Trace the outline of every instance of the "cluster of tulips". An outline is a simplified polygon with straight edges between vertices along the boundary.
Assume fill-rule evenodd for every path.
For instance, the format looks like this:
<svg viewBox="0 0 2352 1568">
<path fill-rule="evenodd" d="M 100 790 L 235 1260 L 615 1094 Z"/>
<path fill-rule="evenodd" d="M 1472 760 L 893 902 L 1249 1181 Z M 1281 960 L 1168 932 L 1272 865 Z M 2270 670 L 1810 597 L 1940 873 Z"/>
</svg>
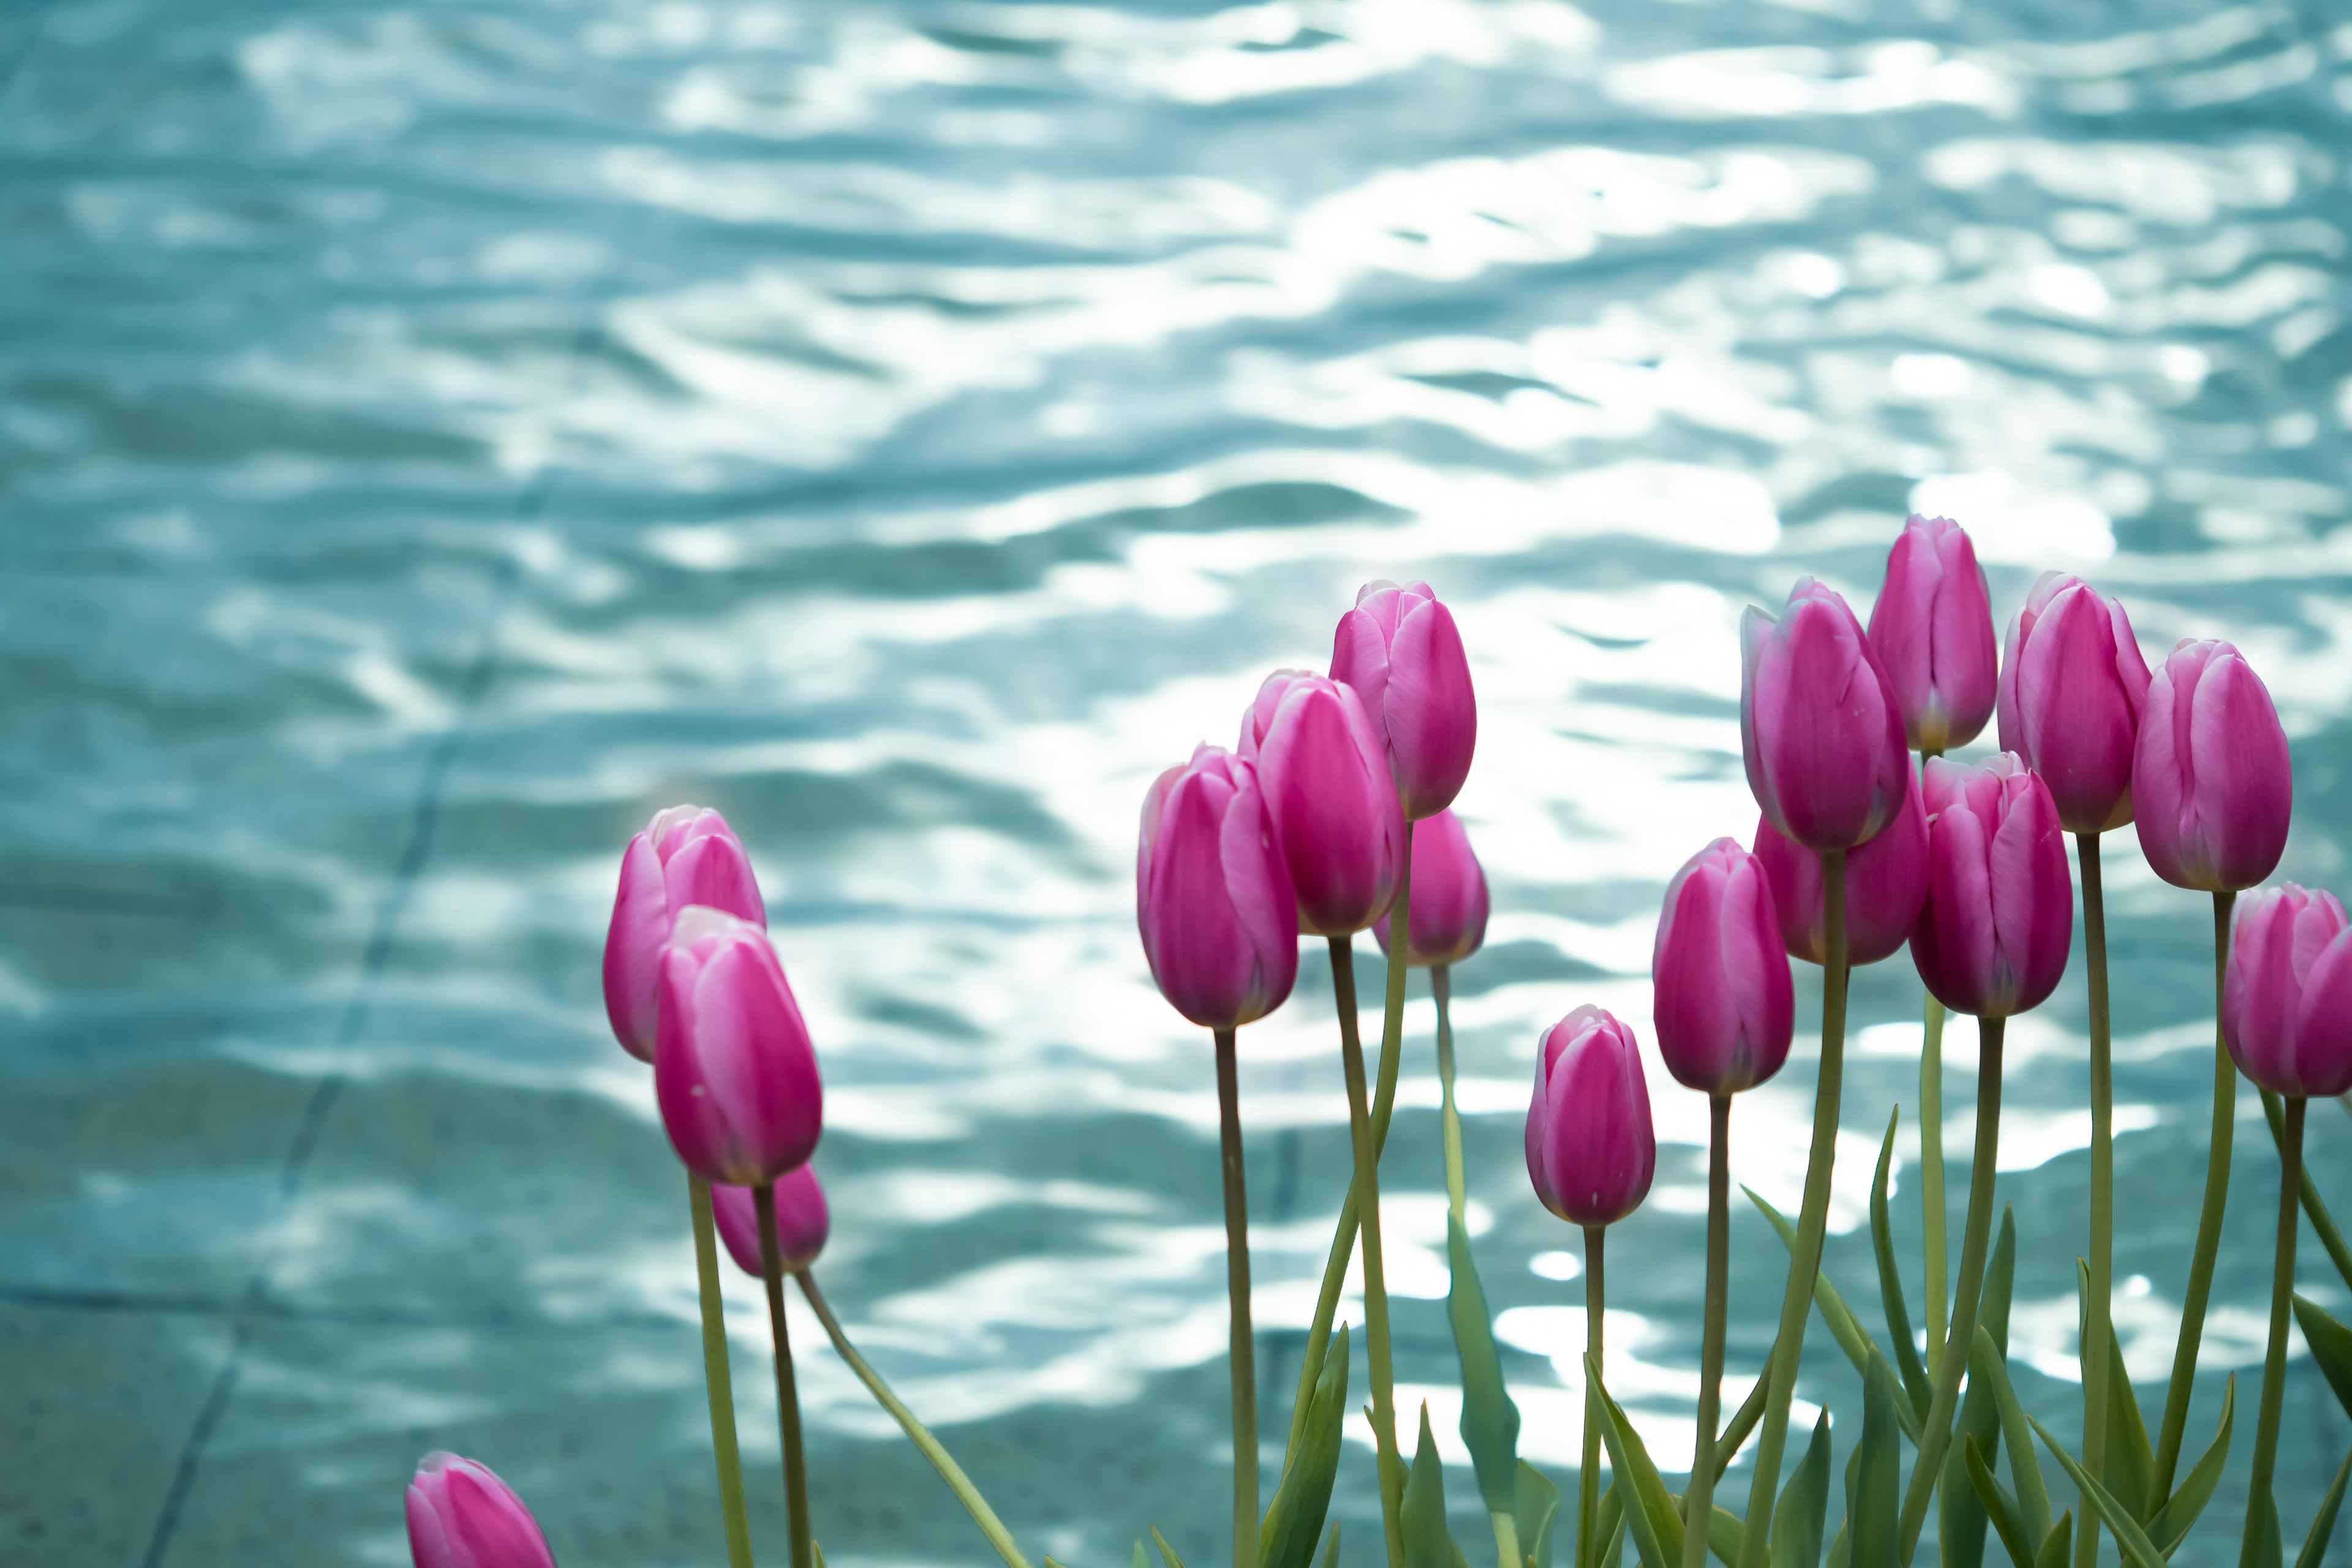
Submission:
<svg viewBox="0 0 2352 1568">
<path fill-rule="evenodd" d="M 2241 1568 L 2280 1568 L 2284 1552 L 2272 1489 L 2291 1309 L 2331 1384 L 2352 1409 L 2352 1333 L 2292 1289 L 2301 1215 L 2352 1286 L 2352 1256 L 2300 1164 L 2306 1100 L 2352 1089 L 2352 927 L 2334 896 L 2285 884 L 2237 901 L 2277 867 L 2293 805 L 2287 742 L 2264 685 L 2229 643 L 2185 640 L 2151 674 L 2122 606 L 2073 576 L 2043 575 L 1998 647 L 1987 580 L 1957 523 L 1914 516 L 1897 537 L 1866 629 L 1833 590 L 1802 578 L 1780 616 L 1748 612 L 1740 719 L 1746 773 L 1760 812 L 1749 846 L 1721 837 L 1697 851 L 1669 881 L 1653 952 L 1656 1050 L 1674 1079 L 1711 1101 L 1701 1387 L 1688 1479 L 1673 1491 L 1602 1380 L 1605 1230 L 1639 1209 L 1655 1169 L 1650 1097 L 1633 1030 L 1601 1007 L 1577 1006 L 1541 1037 L 1524 1149 L 1537 1198 L 1583 1235 L 1585 1419 L 1572 1539 L 1576 1568 L 1618 1563 L 1630 1540 L 1645 1568 L 1907 1565 L 1935 1508 L 1943 1563 L 1977 1568 L 1990 1531 L 2020 1568 L 2095 1565 L 2103 1525 L 2132 1568 L 2163 1568 L 2211 1498 L 2231 1447 L 2233 1384 L 2206 1452 L 2180 1474 L 2192 1384 L 2226 1203 L 2240 1070 L 2263 1090 L 2282 1172 L 2272 1310 Z M 1484 941 L 1487 884 L 1452 804 L 1470 772 L 1477 729 L 1469 663 L 1456 620 L 1425 584 L 1371 584 L 1339 621 L 1329 674 L 1277 670 L 1245 709 L 1235 751 L 1206 745 L 1155 780 L 1144 803 L 1136 869 L 1139 924 L 1148 966 L 1169 1003 L 1213 1038 L 1228 1244 L 1235 1568 L 1331 1568 L 1339 1537 L 1327 1523 L 1349 1401 L 1349 1330 L 1335 1322 L 1350 1262 L 1360 1256 L 1374 1459 L 1389 1568 L 1462 1568 L 1425 1407 L 1409 1464 L 1393 1398 L 1378 1173 L 1398 1085 L 1408 969 L 1431 973 L 1465 1437 L 1502 1568 L 1549 1568 L 1559 1491 L 1516 1454 L 1517 1430 L 1467 1237 L 1448 977 Z M 815 1566 L 782 1284 L 793 1277 L 839 1353 L 924 1452 L 1010 1568 L 1030 1563 L 969 1479 L 850 1344 L 810 1273 L 826 1235 L 824 1196 L 807 1163 L 822 1128 L 816 1055 L 775 954 L 746 855 L 718 813 L 680 806 L 660 814 L 626 850 L 604 965 L 606 1008 L 621 1045 L 651 1063 L 662 1120 L 689 1177 L 718 1482 L 732 1568 L 751 1568 L 717 1279 L 718 1241 L 765 1284 L 774 1350 L 793 1568 Z M 2140 849 L 2161 879 L 2213 897 L 2218 1032 L 2207 1178 L 2171 1375 L 2153 1444 L 2114 1340 L 2111 1053 L 2101 872 L 2102 837 L 2136 821 Z M 1279 1479 L 1262 1510 L 1236 1035 L 1291 994 L 1302 934 L 1327 941 L 1354 1161 L 1306 1345 Z M 2067 967 L 2075 916 L 2065 833 L 2075 836 L 2086 940 L 2092 1189 L 2082 1258 L 2083 1440 L 2071 1453 L 2023 1413 L 2005 1373 L 2014 1230 L 1993 1226 L 2005 1020 L 2048 1000 Z M 1914 1342 L 1886 1200 L 1895 1128 L 1888 1124 L 1870 1206 L 1888 1342 L 1883 1351 L 1821 1269 L 1839 1120 L 1849 971 L 1908 948 L 1927 991 L 1919 1089 L 1927 1331 Z M 1793 1223 L 1750 1193 L 1790 1253 L 1774 1348 L 1738 1412 L 1722 1420 L 1732 1099 L 1781 1071 L 1794 1032 L 1793 957 L 1822 971 L 1822 1028 L 1810 1162 Z M 520 1500 L 475 1461 L 432 1455 L 408 1490 L 409 1530 L 418 1568 L 541 1568 L 552 1560 Z M 1864 1381 L 1864 1420 L 1845 1468 L 1845 1521 L 1826 1531 L 1832 1447 L 1826 1414 L 1784 1489 L 1783 1455 L 1807 1318 L 1816 1310 Z M 1942 1150 L 1942 1040 L 1947 1012 L 1975 1016 L 1979 1029 L 1974 1155 L 1956 1269 L 1948 1263 Z M 1369 929 L 1389 954 L 1381 1056 L 1368 1074 L 1354 980 L 1353 938 Z M 2348 1455 L 2307 1533 L 2297 1568 L 2319 1563 L 2352 1469 Z M 1716 1485 L 1752 1436 L 1754 1467 L 1743 1515 L 1716 1504 Z M 2053 1521 L 2037 1436 L 2081 1499 Z M 2000 752 L 1975 763 L 1946 759 L 1997 716 Z"/>
</svg>

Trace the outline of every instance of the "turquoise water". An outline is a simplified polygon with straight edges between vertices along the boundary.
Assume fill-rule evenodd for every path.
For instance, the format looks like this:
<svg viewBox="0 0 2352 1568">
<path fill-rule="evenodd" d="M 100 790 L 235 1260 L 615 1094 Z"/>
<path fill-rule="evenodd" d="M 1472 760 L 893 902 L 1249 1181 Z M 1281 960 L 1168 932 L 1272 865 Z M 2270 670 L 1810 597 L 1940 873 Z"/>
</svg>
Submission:
<svg viewBox="0 0 2352 1568">
<path fill-rule="evenodd" d="M 1331 622 L 1365 578 L 1426 576 L 1461 615 L 1482 700 L 1481 756 L 1461 805 L 1496 889 L 1489 947 L 1456 975 L 1475 1242 L 1535 1460 L 1564 1480 L 1576 1451 L 1574 1242 L 1528 1195 L 1517 1144 L 1538 1029 L 1584 1000 L 1646 1022 L 1649 933 L 1664 878 L 1704 840 L 1754 824 L 1738 762 L 1736 617 L 1810 570 L 1865 602 L 1905 510 L 1948 510 L 1976 531 L 2004 621 L 2040 568 L 2067 566 L 2126 597 L 2146 647 L 2230 635 L 2270 679 L 2296 748 L 2298 820 L 2283 874 L 2343 888 L 2352 714 L 2346 228 L 2352 19 L 2331 6 L 1325 0 L 1252 5 L 282 3 L 19 0 L 0 19 L 0 1561 L 109 1568 L 403 1563 L 398 1491 L 422 1451 L 454 1447 L 517 1483 L 570 1566 L 719 1563 L 682 1184 L 640 1070 L 605 1033 L 595 967 L 620 846 L 661 805 L 719 805 L 748 843 L 825 1062 L 835 1236 L 819 1274 L 865 1349 L 968 1465 L 1031 1551 L 1099 1568 L 1157 1521 L 1200 1568 L 1226 1539 L 1222 1274 L 1210 1056 L 1152 994 L 1130 926 L 1133 810 L 1154 771 L 1229 730 L 1265 668 L 1324 661 Z M 2123 833 L 2106 858 L 2117 988 L 2120 1330 L 2147 1400 L 2168 1361 L 2202 1167 L 2210 1024 L 2206 904 L 2153 880 Z M 1292 1003 L 1242 1044 L 1269 1465 L 1347 1153 L 1327 982 L 1311 963 Z M 2084 997 L 2079 974 L 2011 1033 L 2004 1197 L 2018 1204 L 2020 1390 L 2063 1433 L 2074 1427 L 2073 1264 L 2085 1201 Z M 1659 1186 L 1612 1244 L 1613 1384 L 1670 1463 L 1695 1390 L 1704 1114 L 1658 1072 Z M 840 1568 L 981 1562 L 982 1542 L 800 1318 L 818 1536 Z M 1417 983 L 1388 1205 L 1402 1384 L 1451 1430 L 1430 1006 Z M 1888 1105 L 1913 1091 L 1918 986 L 1902 958 L 1859 977 L 1831 1269 L 1868 1303 L 1867 1167 Z M 2248 1450 L 2274 1198 L 2250 1101 L 2194 1426 L 2200 1444 L 2234 1370 Z M 1804 1045 L 1787 1076 L 1740 1103 L 1736 1177 L 1793 1207 L 1812 1077 Z M 2298 1540 L 2348 1430 L 2308 1359 L 2295 1361 L 2280 1466 L 2288 1536 Z M 756 1292 L 733 1281 L 736 1370 L 761 1548 L 784 1549 Z M 1734 1220 L 1733 1372 L 1761 1361 L 1783 1264 L 1747 1214 Z M 2315 1107 L 2312 1159 L 2323 1191 L 2352 1203 L 2352 1124 Z M 1369 1455 L 1351 1446 L 1342 1494 L 1351 1565 L 1374 1561 Z M 1817 1332 L 1803 1394 L 1852 1414 L 1855 1380 Z M 2233 1477 L 2195 1552 L 2229 1559 L 2243 1487 Z M 1966 1156 L 1970 1052 L 1955 1041 L 1950 1145 Z M 1907 1248 L 1917 1228 L 1909 1118 L 1895 1200 Z M 2345 1294 L 2307 1247 L 2304 1287 L 2341 1309 Z"/>
</svg>

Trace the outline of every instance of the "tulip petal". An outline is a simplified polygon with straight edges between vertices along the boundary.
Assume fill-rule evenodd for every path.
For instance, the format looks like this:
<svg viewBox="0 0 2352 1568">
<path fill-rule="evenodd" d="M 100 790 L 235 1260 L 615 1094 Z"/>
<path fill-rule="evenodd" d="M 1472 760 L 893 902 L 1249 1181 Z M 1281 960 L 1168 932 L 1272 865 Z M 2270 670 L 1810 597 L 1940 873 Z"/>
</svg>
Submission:
<svg viewBox="0 0 2352 1568">
<path fill-rule="evenodd" d="M 642 834 L 632 839 L 625 853 L 603 960 L 603 986 L 608 1018 L 621 1046 L 643 1060 L 652 1059 L 659 1015 L 657 991 L 661 951 L 670 932 L 671 910 L 666 897 L 664 870 L 652 843 Z"/>
<path fill-rule="evenodd" d="M 729 1126 L 735 1146 L 742 1150 L 760 1178 L 772 1178 L 804 1163 L 816 1145 L 821 1127 L 821 1089 L 805 1027 L 772 952 L 746 942 L 728 943 L 710 956 L 695 983 L 695 1049 L 707 1084 Z"/>
</svg>

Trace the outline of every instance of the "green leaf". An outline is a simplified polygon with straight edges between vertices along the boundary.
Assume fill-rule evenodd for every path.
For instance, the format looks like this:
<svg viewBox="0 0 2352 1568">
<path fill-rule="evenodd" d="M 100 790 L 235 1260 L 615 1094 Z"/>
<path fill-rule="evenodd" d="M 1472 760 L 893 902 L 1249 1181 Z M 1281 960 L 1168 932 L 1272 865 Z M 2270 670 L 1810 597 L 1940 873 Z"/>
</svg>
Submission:
<svg viewBox="0 0 2352 1568">
<path fill-rule="evenodd" d="M 1486 1300 L 1461 1219 L 1448 1214 L 1448 1246 L 1452 1281 L 1446 1304 L 1460 1365 L 1464 1402 L 1458 1426 L 1471 1455 L 1481 1495 L 1488 1512 L 1515 1512 L 1517 1485 L 1516 1443 L 1521 1416 L 1507 1391 Z"/>
<path fill-rule="evenodd" d="M 1326 1547 L 1321 1561 L 1320 1568 L 1337 1568 L 1340 1540 L 1340 1525 L 1335 1521 L 1328 1532 Z"/>
<path fill-rule="evenodd" d="M 1973 1440 L 1981 1457 L 1998 1454 L 2000 1426 L 1998 1405 L 1986 1379 L 1970 1379 L 1944 1461 L 1944 1473 L 1937 1499 L 1939 1563 L 1943 1568 L 1981 1568 L 1988 1520 L 1987 1509 L 1969 1474 L 1962 1444 Z M 2005 1319 L 2006 1300 L 2000 1303 Z"/>
<path fill-rule="evenodd" d="M 1831 1464 L 1831 1448 L 1828 1414 L 1824 1410 L 1818 1418 L 1807 1450 L 1782 1491 L 1770 1519 L 1769 1543 L 1769 1568 L 1819 1568 L 1825 1520 Z"/>
<path fill-rule="evenodd" d="M 814 1561 L 814 1568 L 824 1568 L 824 1559 L 821 1545 L 812 1538 L 811 1548 Z"/>
<path fill-rule="evenodd" d="M 1400 1509 L 1404 1568 L 1452 1568 L 1452 1541 L 1446 1527 L 1442 1464 L 1435 1447 L 1425 1401 L 1421 1408 L 1419 1438 Z"/>
<path fill-rule="evenodd" d="M 2252 1544 L 2251 1556 L 2242 1551 L 2241 1568 L 2251 1563 L 2254 1568 L 2282 1568 L 2283 1555 L 2282 1537 L 2274 1498 L 2269 1499 L 2255 1516 L 2260 1527 L 2258 1535 Z"/>
<path fill-rule="evenodd" d="M 1517 1465 L 1517 1485 L 1513 1514 L 1521 1552 L 1538 1568 L 1551 1568 L 1554 1528 L 1559 1513 L 1561 1498 L 1559 1489 L 1548 1478 L 1522 1460 Z"/>
<path fill-rule="evenodd" d="M 1710 1552 L 1728 1568 L 1736 1568 L 1744 1539 L 1744 1527 L 1740 1520 L 1721 1506 L 1713 1506 L 1710 1513 L 1707 1542 Z"/>
<path fill-rule="evenodd" d="M 2224 1399 L 2214 1439 L 2149 1525 L 2148 1535 L 2160 1551 L 2168 1556 L 2180 1545 L 2212 1494 L 2224 1468 L 2231 1438 L 2234 1405 L 2234 1374 L 2225 1381 Z"/>
<path fill-rule="evenodd" d="M 1602 1416 L 1602 1438 L 1609 1453 L 1617 1485 L 1628 1488 L 1631 1500 L 1624 1508 L 1626 1520 L 1644 1568 L 1679 1568 L 1683 1549 L 1683 1531 L 1672 1498 L 1633 1427 L 1601 1381 L 1598 1359 L 1587 1354 L 1586 1370 Z"/>
<path fill-rule="evenodd" d="M 1183 1564 L 1171 1545 L 1155 1527 L 1148 1527 L 1153 1542 L 1164 1563 L 1166 1568 L 1183 1568 Z"/>
<path fill-rule="evenodd" d="M 2138 1520 L 2148 1520 L 2157 1510 L 2155 1496 L 2155 1458 L 2116 1334 L 2107 1334 L 2108 1357 L 2106 1443 L 2102 1477 L 2114 1498 Z M 2077 1258 L 2079 1344 L 2089 1339 L 2087 1320 L 2091 1296 L 2087 1265 Z"/>
<path fill-rule="evenodd" d="M 2352 1332 L 2317 1305 L 2298 1294 L 2293 1297 L 2293 1308 L 2299 1329 L 2335 1394 L 2348 1414 L 2352 1414 Z"/>
<path fill-rule="evenodd" d="M 2017 1568 L 2035 1568 L 2034 1552 L 2022 1524 L 2018 1502 L 2000 1483 L 1976 1438 L 1971 1435 L 1961 1441 L 1964 1467 L 1992 1527 Z"/>
<path fill-rule="evenodd" d="M 1980 1324 L 1977 1330 L 1969 1366 L 1971 1378 L 1983 1380 L 1995 1398 L 2016 1492 L 2019 1522 L 2029 1544 L 2045 1537 L 2053 1523 L 2046 1487 L 2033 1447 L 2029 1422 L 2007 1378 L 2005 1362 Z"/>
<path fill-rule="evenodd" d="M 2036 1556 L 2035 1568 L 2069 1568 L 2073 1531 L 2073 1516 L 2070 1510 L 2062 1515 L 2043 1542 Z"/>
<path fill-rule="evenodd" d="M 1607 1550 L 1602 1561 L 1613 1565 L 1622 1556 L 1622 1540 L 1626 1528 L 1622 1507 L 1622 1497 L 1613 1478 L 1611 1483 L 1602 1492 L 1596 1506 L 1594 1536 Z"/>
<path fill-rule="evenodd" d="M 1850 1508 L 1853 1554 L 1864 1563 L 1894 1565 L 1899 1558 L 1901 1442 L 1895 1411 L 1899 1395 L 1884 1359 L 1876 1359 L 1865 1381 L 1864 1415 L 1859 1450 L 1862 1459 Z"/>
<path fill-rule="evenodd" d="M 2352 1478 L 2352 1453 L 2348 1453 L 2340 1466 L 2316 1515 L 2294 1568 L 2321 1568 L 2339 1508 L 2346 1491 L 2347 1478 Z"/>
<path fill-rule="evenodd" d="M 1348 1402 L 1349 1332 L 1343 1324 L 1328 1353 L 1312 1394 L 1307 1418 L 1301 1425 L 1297 1455 L 1281 1479 L 1261 1528 L 1259 1549 L 1260 1568 L 1306 1568 L 1321 1536 L 1339 1464 L 1342 1424 Z"/>
<path fill-rule="evenodd" d="M 1595 1568 L 1614 1568 L 1621 1563 L 1628 1530 L 1628 1522 L 1621 1502 L 1614 1517 L 1609 1516 L 1604 1509 L 1603 1517 L 1607 1524 L 1606 1540 L 1601 1554 L 1596 1562 Z M 1612 1483 L 1612 1495 L 1615 1491 Z"/>
<path fill-rule="evenodd" d="M 1141 1540 L 1138 1539 L 1134 1543 L 1130 1568 L 1148 1568 L 1148 1563 Z"/>
<path fill-rule="evenodd" d="M 1900 1114 L 1899 1106 L 1891 1112 L 1873 1184 L 1870 1203 L 1870 1221 L 1883 1308 L 1904 1390 L 1919 1419 L 1924 1419 L 1931 1405 L 1934 1390 L 1912 1338 L 1912 1331 L 1893 1244 L 1888 1201 L 1892 1158 Z"/>
<path fill-rule="evenodd" d="M 1871 1361 L 1885 1358 L 1830 1280 L 1825 1270 L 1816 1270 L 1814 1300 L 1825 1325 L 1859 1373 L 1867 1378 Z M 1793 1257 L 1796 1242 L 1795 1227 L 1769 1204 L 1748 1188 L 1741 1189 L 1774 1226 L 1788 1249 Z M 1895 1416 L 1906 1436 L 1917 1444 L 1921 1418 L 1906 1399 L 1896 1403 Z M 1759 1379 L 1759 1391 L 1766 1384 Z M 1758 1396 L 1751 1394 L 1751 1404 Z"/>
<path fill-rule="evenodd" d="M 1991 1337 L 2000 1354 L 2005 1359 L 2015 1266 L 2016 1242 L 2012 1210 L 2004 1205 L 2000 1227 L 1985 1272 L 1979 1297 L 1979 1310 L 1977 1321 Z"/>
<path fill-rule="evenodd" d="M 2028 1424 L 2084 1495 L 2115 1538 L 2121 1553 L 2137 1568 L 2163 1568 L 2165 1559 L 2149 1540 L 2137 1520 L 2131 1517 L 2103 1484 L 2099 1483 L 2038 1424 L 2028 1417 Z"/>
<path fill-rule="evenodd" d="M 1842 1520 L 1840 1527 L 1828 1550 L 1826 1560 L 1827 1568 L 1850 1568 L 1851 1546 L 1847 1521 Z"/>
</svg>

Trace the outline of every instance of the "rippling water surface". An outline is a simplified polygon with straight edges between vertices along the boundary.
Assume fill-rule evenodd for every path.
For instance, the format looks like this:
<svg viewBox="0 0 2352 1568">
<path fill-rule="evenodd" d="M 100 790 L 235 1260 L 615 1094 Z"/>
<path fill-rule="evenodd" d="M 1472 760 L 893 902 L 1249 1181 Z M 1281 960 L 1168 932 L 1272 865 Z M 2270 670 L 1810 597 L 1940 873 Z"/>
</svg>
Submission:
<svg viewBox="0 0 2352 1568">
<path fill-rule="evenodd" d="M 660 804 L 719 805 L 749 844 L 825 1063 L 835 1236 L 821 1273 L 862 1344 L 961 1457 L 1032 1550 L 1099 1568 L 1156 1521 L 1200 1564 L 1225 1540 L 1223 1293 L 1208 1044 L 1156 999 L 1131 931 L 1132 813 L 1151 773 L 1230 728 L 1265 668 L 1325 660 L 1332 619 L 1367 577 L 1427 577 L 1461 614 L 1483 705 L 1480 760 L 1460 805 L 1495 881 L 1488 948 L 1456 976 L 1475 1241 L 1534 1460 L 1564 1479 L 1577 1451 L 1575 1244 L 1528 1196 L 1517 1143 L 1538 1029 L 1582 1000 L 1647 1020 L 1649 935 L 1664 879 L 1699 842 L 1754 824 L 1738 759 L 1736 617 L 1813 571 L 1865 604 L 1903 512 L 1946 510 L 1975 531 L 2004 621 L 2041 568 L 2073 568 L 2126 597 L 2146 646 L 2229 635 L 2269 679 L 2295 745 L 2299 813 L 2284 875 L 2341 879 L 2352 710 L 2346 227 L 2352 26 L 2330 5 L 1384 0 L 1111 5 L 19 1 L 0 29 L 0 1559 L 70 1565 L 402 1563 L 398 1488 L 426 1447 L 478 1454 L 533 1498 L 567 1564 L 719 1562 L 681 1182 L 639 1070 L 606 1035 L 595 967 L 620 844 Z M 2168 1362 L 2201 1174 L 2210 1042 L 2207 906 L 2151 877 L 2123 833 L 2107 858 L 2117 989 L 2120 1330 L 2146 1399 Z M 1243 1043 L 1269 1464 L 1347 1158 L 1328 982 L 1309 964 L 1296 999 Z M 2084 993 L 2078 973 L 2012 1036 L 2004 1196 L 2020 1205 L 2020 1387 L 2062 1432 L 2076 1425 L 2073 1274 L 2086 1194 Z M 1614 1377 L 1664 1461 L 1687 1463 L 1704 1195 L 1702 1106 L 1656 1072 L 1659 1185 L 1612 1247 Z M 819 1539 L 849 1567 L 978 1562 L 981 1541 L 801 1318 Z M 1402 1382 L 1453 1441 L 1431 1008 L 1417 981 L 1387 1208 Z M 1859 976 L 1830 1267 L 1866 1303 L 1868 1164 L 1889 1104 L 1914 1090 L 1919 987 L 1903 959 Z M 2265 1302 L 2272 1162 L 2249 1100 L 2195 1432 L 2237 1371 L 2245 1453 Z M 1785 1079 L 1741 1101 L 1736 1177 L 1793 1206 L 1813 1075 L 1804 1045 Z M 2308 1360 L 2287 1387 L 2284 1511 L 2298 1539 L 2347 1432 Z M 733 1282 L 738 1384 L 762 1550 L 784 1547 L 755 1290 Z M 1761 1224 L 1735 1219 L 1733 1371 L 1760 1363 L 1784 1264 Z M 1341 1504 L 1352 1564 L 1374 1560 L 1369 1456 L 1351 1447 Z M 2320 1107 L 2312 1157 L 2324 1192 L 2346 1192 L 2352 1124 Z M 1850 1413 L 1854 1379 L 1817 1333 L 1804 1395 Z M 1956 1037 L 1948 1140 L 1966 1153 L 1970 1053 Z M 2231 1482 L 2200 1552 L 2231 1552 L 2243 1481 Z M 1908 1249 L 1917 1198 L 1907 1117 L 1895 1203 Z"/>
</svg>

